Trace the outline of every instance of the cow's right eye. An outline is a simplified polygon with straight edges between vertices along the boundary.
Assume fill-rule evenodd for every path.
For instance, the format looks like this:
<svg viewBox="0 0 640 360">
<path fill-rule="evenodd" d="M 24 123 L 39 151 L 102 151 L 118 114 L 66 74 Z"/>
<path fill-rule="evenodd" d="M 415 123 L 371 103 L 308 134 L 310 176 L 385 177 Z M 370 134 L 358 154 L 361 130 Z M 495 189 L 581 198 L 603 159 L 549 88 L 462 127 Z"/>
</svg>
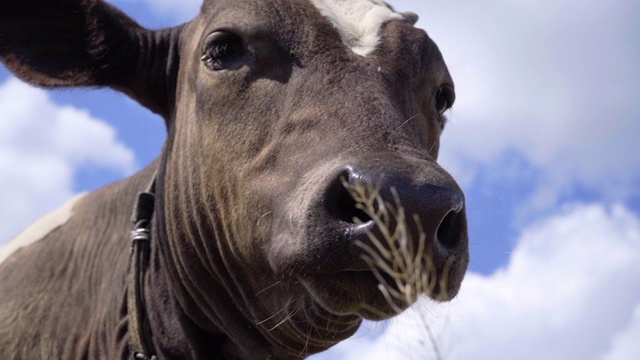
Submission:
<svg viewBox="0 0 640 360">
<path fill-rule="evenodd" d="M 217 71 L 230 68 L 241 57 L 247 53 L 246 46 L 240 37 L 232 33 L 225 31 L 216 31 L 206 38 L 203 49 L 203 54 L 201 59 L 210 70 Z"/>
</svg>

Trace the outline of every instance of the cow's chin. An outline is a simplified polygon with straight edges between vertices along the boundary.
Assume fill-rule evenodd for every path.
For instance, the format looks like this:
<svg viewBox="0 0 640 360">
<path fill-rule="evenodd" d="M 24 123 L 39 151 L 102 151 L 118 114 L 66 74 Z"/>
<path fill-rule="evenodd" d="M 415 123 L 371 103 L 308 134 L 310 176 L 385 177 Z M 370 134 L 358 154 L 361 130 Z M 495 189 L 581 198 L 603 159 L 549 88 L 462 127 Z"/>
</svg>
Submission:
<svg viewBox="0 0 640 360">
<path fill-rule="evenodd" d="M 380 283 L 372 272 L 362 271 L 348 271 L 335 274 L 317 276 L 312 279 L 302 279 L 301 283 L 305 286 L 313 301 L 329 312 L 338 315 L 357 315 L 365 319 L 377 321 L 391 318 L 410 306 L 412 302 L 387 299 L 380 288 Z"/>
</svg>

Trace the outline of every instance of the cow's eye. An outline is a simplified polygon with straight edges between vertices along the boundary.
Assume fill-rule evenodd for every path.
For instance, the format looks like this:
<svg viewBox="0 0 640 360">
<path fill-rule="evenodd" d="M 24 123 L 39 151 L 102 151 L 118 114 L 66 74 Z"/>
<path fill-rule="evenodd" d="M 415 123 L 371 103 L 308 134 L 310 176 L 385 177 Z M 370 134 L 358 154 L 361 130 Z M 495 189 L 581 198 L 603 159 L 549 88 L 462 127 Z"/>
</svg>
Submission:
<svg viewBox="0 0 640 360">
<path fill-rule="evenodd" d="M 232 33 L 225 31 L 218 31 L 209 35 L 205 41 L 203 49 L 203 54 L 201 59 L 208 68 L 214 71 L 217 71 L 229 68 L 247 52 L 246 46 L 240 37 Z"/>
<path fill-rule="evenodd" d="M 452 107 L 455 100 L 455 93 L 453 87 L 450 85 L 443 85 L 437 89 L 434 100 L 435 106 L 436 111 L 440 114 L 442 114 L 446 111 Z"/>
</svg>

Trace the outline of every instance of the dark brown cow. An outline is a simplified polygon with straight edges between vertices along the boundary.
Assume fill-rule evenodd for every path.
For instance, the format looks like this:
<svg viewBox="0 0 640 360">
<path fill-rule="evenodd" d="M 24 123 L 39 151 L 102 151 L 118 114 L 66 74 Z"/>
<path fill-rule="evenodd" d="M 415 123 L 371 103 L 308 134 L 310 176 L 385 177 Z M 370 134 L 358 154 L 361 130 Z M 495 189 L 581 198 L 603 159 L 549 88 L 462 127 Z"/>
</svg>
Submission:
<svg viewBox="0 0 640 360">
<path fill-rule="evenodd" d="M 383 255 L 388 250 L 371 242 L 385 230 L 354 201 L 347 188 L 358 185 L 378 191 L 381 199 L 393 205 L 399 202 L 410 219 L 407 228 L 415 242 L 406 247 L 430 263 L 434 282 L 425 292 L 440 301 L 456 295 L 469 261 L 463 195 L 453 179 L 436 163 L 445 111 L 453 104 L 453 84 L 438 49 L 424 31 L 414 28 L 415 15 L 397 13 L 379 0 L 206 0 L 196 19 L 178 27 L 156 31 L 144 29 L 109 4 L 96 0 L 1 0 L 0 5 L 0 58 L 19 78 L 44 87 L 105 86 L 124 92 L 165 119 L 169 136 L 159 159 L 133 177 L 80 197 L 26 231 L 0 251 L 0 359 L 204 359 L 299 359 L 326 349 L 353 334 L 363 319 L 384 319 L 407 307 L 414 299 L 389 301 L 378 281 L 393 283 L 394 274 L 374 272 L 363 258 L 368 249 Z M 146 205 L 138 210 L 151 217 L 151 238 L 148 266 L 145 258 L 148 241 L 143 235 L 134 242 L 134 256 L 130 257 L 130 214 L 138 193 L 145 190 L 155 178 L 155 213 Z"/>
</svg>

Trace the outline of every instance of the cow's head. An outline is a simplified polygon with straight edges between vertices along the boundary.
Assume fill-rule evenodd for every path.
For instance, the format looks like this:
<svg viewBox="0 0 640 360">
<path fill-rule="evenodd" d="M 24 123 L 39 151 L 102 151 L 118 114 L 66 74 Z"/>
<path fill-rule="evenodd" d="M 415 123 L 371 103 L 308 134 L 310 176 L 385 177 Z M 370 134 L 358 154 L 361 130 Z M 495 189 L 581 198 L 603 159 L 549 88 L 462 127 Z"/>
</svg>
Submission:
<svg viewBox="0 0 640 360">
<path fill-rule="evenodd" d="M 168 274 L 171 296 L 198 331 L 198 342 L 224 338 L 228 351 L 244 351 L 249 357 L 270 354 L 277 358 L 294 357 L 321 351 L 352 334 L 362 319 L 385 319 L 407 307 L 416 297 L 401 286 L 423 284 L 421 289 L 436 300 L 447 300 L 456 295 L 468 263 L 467 239 L 463 194 L 451 177 L 436 162 L 445 112 L 454 102 L 453 84 L 439 50 L 425 32 L 414 27 L 415 15 L 397 13 L 378 0 L 207 0 L 195 20 L 173 29 L 147 31 L 105 2 L 85 0 L 11 0 L 0 5 L 0 55 L 9 68 L 26 81 L 45 86 L 107 86 L 126 93 L 165 119 L 169 132 L 158 175 L 154 249 L 155 266 Z M 406 232 L 390 236 L 400 225 Z M 418 275 L 418 282 L 404 278 Z"/>
</svg>

